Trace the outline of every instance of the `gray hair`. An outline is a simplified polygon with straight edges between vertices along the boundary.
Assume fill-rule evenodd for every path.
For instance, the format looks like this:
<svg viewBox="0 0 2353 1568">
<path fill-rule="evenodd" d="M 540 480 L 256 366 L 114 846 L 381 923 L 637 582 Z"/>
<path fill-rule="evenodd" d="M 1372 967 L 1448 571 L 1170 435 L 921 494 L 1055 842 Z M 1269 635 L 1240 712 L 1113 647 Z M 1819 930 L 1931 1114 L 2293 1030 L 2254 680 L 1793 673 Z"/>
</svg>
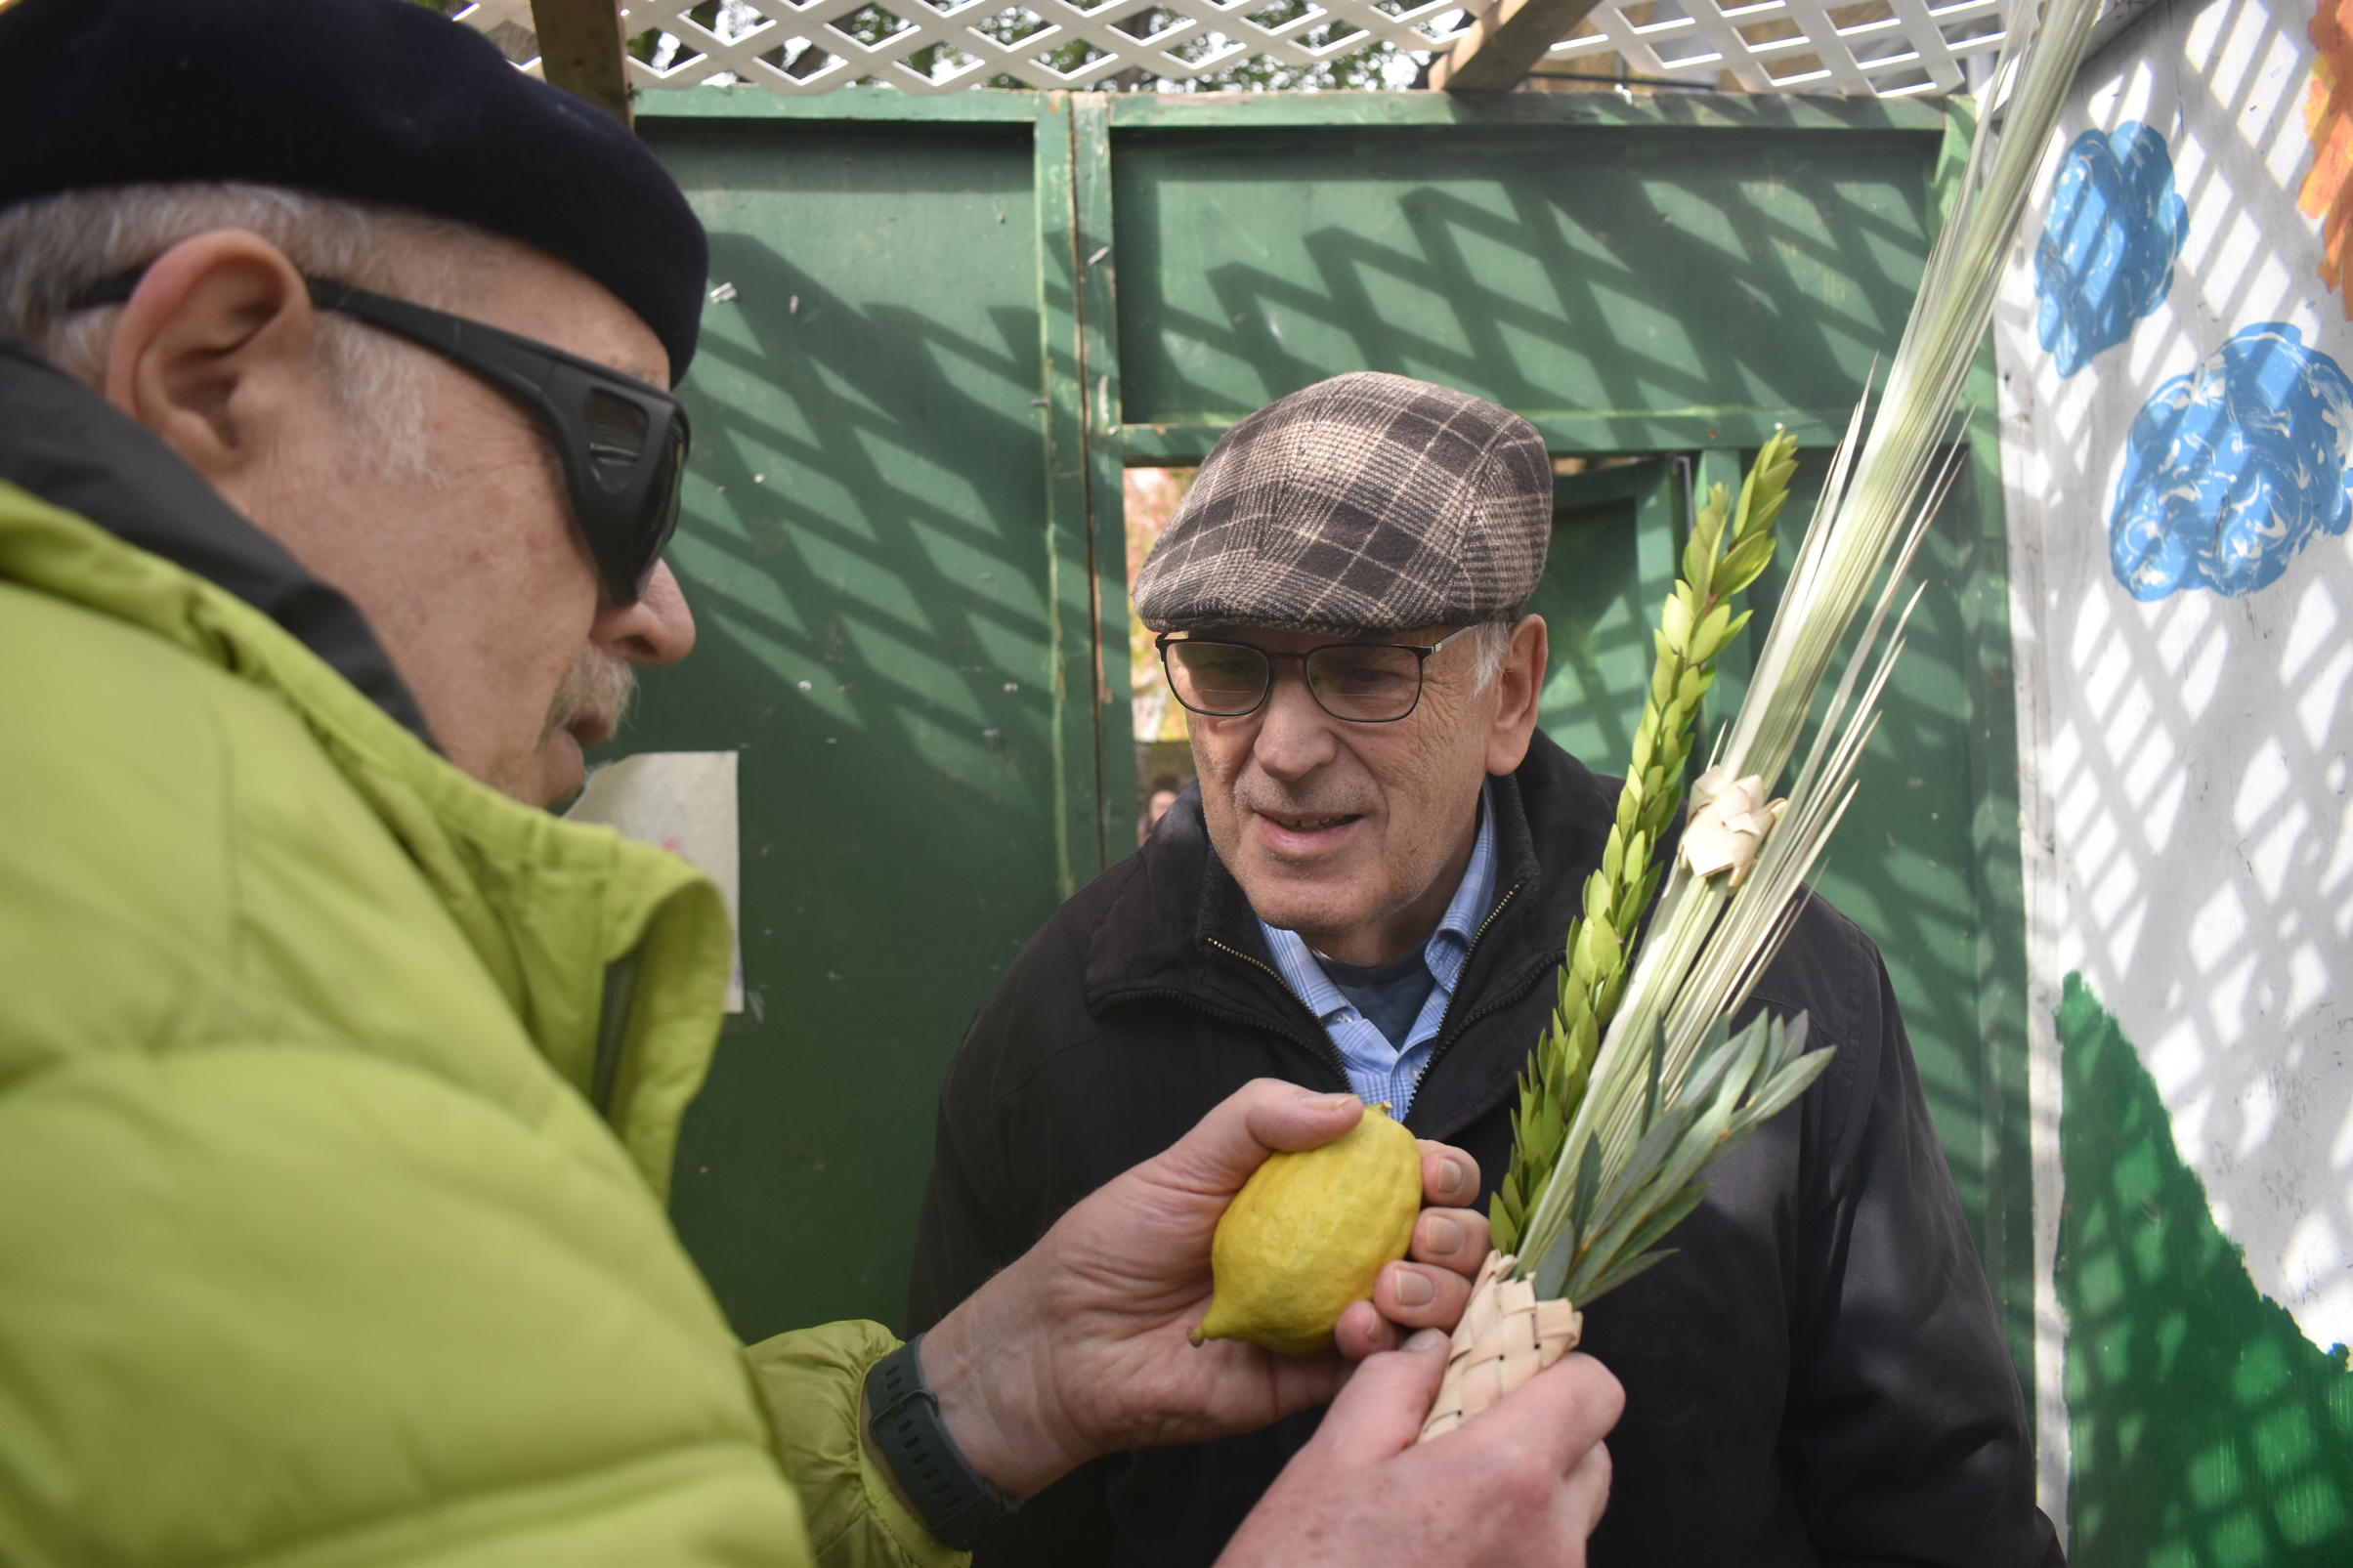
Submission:
<svg viewBox="0 0 2353 1568">
<path fill-rule="evenodd" d="M 0 210 L 0 330 L 21 334 L 63 371 L 94 387 L 100 381 L 120 306 L 74 308 L 74 299 L 93 285 L 141 267 L 183 240 L 218 230 L 246 230 L 277 245 L 301 273 L 445 308 L 457 302 L 468 276 L 498 242 L 484 231 L 412 213 L 259 185 L 205 183 L 98 188 L 39 197 Z M 425 385 L 430 354 L 349 318 L 321 313 L 317 344 L 324 381 L 339 414 L 372 434 L 364 457 L 378 472 L 432 477 L 425 442 Z"/>
<path fill-rule="evenodd" d="M 1484 692 L 1499 675 L 1509 651 L 1514 631 L 1520 617 L 1520 612 L 1516 609 L 1501 615 L 1477 623 L 1472 637 L 1476 679 L 1475 690 Z"/>
</svg>

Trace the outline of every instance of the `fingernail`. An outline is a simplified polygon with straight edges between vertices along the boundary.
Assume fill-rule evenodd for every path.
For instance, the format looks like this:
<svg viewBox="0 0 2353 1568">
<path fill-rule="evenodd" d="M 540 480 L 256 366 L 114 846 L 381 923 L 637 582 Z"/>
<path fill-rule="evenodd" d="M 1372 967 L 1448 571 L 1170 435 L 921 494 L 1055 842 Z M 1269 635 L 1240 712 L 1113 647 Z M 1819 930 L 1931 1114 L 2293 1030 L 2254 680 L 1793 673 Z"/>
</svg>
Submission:
<svg viewBox="0 0 2353 1568">
<path fill-rule="evenodd" d="M 1416 1351 L 1446 1347 L 1451 1337 L 1445 1332 L 1433 1328 L 1426 1328 L 1415 1333 L 1406 1340 L 1403 1348 Z"/>
<path fill-rule="evenodd" d="M 1410 1307 L 1426 1305 L 1433 1299 L 1434 1289 L 1431 1281 L 1418 1271 L 1401 1267 L 1396 1272 L 1394 1286 L 1395 1294 L 1400 1304 Z"/>
<path fill-rule="evenodd" d="M 1466 1173 L 1461 1163 L 1451 1158 L 1446 1158 L 1441 1161 L 1442 1191 L 1450 1195 L 1460 1191 L 1466 1183 Z"/>
<path fill-rule="evenodd" d="M 1465 1232 L 1459 1223 L 1443 1215 L 1432 1214 L 1426 1220 L 1426 1250 L 1435 1254 L 1450 1254 L 1460 1250 L 1466 1241 Z"/>
<path fill-rule="evenodd" d="M 1339 1110 L 1354 1102 L 1357 1097 L 1350 1093 L 1324 1093 L 1303 1092 L 1298 1097 L 1299 1103 L 1318 1110 Z"/>
</svg>

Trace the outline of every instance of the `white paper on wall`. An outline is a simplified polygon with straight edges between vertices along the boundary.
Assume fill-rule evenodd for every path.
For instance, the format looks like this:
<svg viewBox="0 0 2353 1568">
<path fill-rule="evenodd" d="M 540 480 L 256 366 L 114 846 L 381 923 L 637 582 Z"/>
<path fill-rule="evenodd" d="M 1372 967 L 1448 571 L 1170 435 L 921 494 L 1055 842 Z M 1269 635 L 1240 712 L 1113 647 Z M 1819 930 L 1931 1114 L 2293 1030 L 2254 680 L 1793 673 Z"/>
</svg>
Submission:
<svg viewBox="0 0 2353 1568">
<path fill-rule="evenodd" d="M 740 870 L 736 751 L 640 753 L 598 769 L 589 778 L 578 801 L 564 814 L 569 822 L 607 825 L 627 837 L 669 851 L 688 862 L 719 886 L 736 938 L 725 1011 L 739 1014 L 745 1006 L 739 910 Z"/>
</svg>

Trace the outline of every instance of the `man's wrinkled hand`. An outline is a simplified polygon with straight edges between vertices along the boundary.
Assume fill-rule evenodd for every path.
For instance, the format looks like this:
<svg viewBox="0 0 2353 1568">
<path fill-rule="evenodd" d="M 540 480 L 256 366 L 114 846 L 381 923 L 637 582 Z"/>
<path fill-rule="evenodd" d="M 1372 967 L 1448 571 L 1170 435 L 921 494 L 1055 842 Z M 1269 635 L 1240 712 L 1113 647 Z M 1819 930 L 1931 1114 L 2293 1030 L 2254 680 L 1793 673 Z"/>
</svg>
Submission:
<svg viewBox="0 0 2353 1568">
<path fill-rule="evenodd" d="M 1409 1332 L 1429 1328 L 1452 1331 L 1466 1307 L 1472 1283 L 1490 1249 L 1489 1220 L 1467 1205 L 1476 1201 L 1480 1186 L 1477 1164 L 1463 1151 L 1438 1142 L 1421 1140 L 1425 1208 L 1415 1224 L 1407 1260 L 1388 1264 L 1378 1276 L 1371 1301 L 1352 1303 L 1342 1315 L 1335 1335 L 1338 1350 L 1351 1361 L 1397 1348 Z"/>
<path fill-rule="evenodd" d="M 952 1435 L 978 1471 L 1014 1496 L 1025 1498 L 1098 1453 L 1196 1440 L 1256 1428 L 1298 1409 L 1330 1400 L 1347 1378 L 1349 1362 L 1391 1347 L 1413 1329 L 1452 1329 L 1488 1247 L 1486 1219 L 1468 1208 L 1441 1207 L 1475 1201 L 1480 1182 L 1472 1157 L 1442 1144 L 1422 1144 L 1426 1209 L 1415 1225 L 1409 1257 L 1381 1271 L 1372 1301 L 1353 1303 L 1340 1321 L 1334 1352 L 1298 1358 L 1232 1340 L 1190 1345 L 1187 1332 L 1206 1312 L 1213 1290 L 1209 1249 L 1219 1218 L 1250 1174 L 1273 1152 L 1318 1148 L 1349 1130 L 1365 1112 L 1354 1095 L 1315 1093 L 1279 1081 L 1262 1079 L 1239 1089 L 1164 1154 L 1134 1168 L 1073 1208 L 1033 1249 L 932 1329 L 922 1347 L 923 1368 Z"/>
<path fill-rule="evenodd" d="M 1582 1568 L 1585 1542 L 1606 1506 L 1610 1459 L 1601 1441 L 1622 1412 L 1623 1392 L 1615 1378 L 1593 1358 L 1572 1353 L 1461 1427 L 1417 1446 L 1418 1430 L 1440 1382 L 1448 1354 L 1445 1335 L 1426 1331 L 1400 1351 L 1369 1360 L 1340 1395 L 1312 1440 L 1293 1459 L 1230 1542 L 1218 1568 L 1426 1568 L 1432 1564 L 1476 1564 L 1479 1568 Z"/>
</svg>

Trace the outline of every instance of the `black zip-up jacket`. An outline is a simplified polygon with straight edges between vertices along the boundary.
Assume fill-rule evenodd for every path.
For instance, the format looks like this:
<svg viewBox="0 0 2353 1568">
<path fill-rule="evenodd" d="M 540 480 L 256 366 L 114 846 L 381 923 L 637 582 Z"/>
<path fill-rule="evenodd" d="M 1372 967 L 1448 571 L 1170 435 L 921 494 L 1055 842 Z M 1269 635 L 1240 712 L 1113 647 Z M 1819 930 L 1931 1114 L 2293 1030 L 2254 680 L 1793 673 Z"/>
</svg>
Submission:
<svg viewBox="0 0 2353 1568">
<path fill-rule="evenodd" d="M 1754 1005 L 1812 1018 L 1812 1040 L 1839 1055 L 1802 1099 L 1712 1167 L 1707 1200 L 1669 1239 L 1680 1253 L 1586 1309 L 1583 1344 L 1624 1383 L 1626 1414 L 1608 1441 L 1615 1472 L 1609 1508 L 1590 1546 L 1596 1565 L 1965 1564 L 2023 1568 L 2064 1561 L 2036 1505 L 2022 1399 L 1876 947 L 1818 898 L 1757 988 Z M 1346 1090 L 1340 1056 L 1317 1020 L 1278 977 L 1246 898 L 1212 851 L 1190 790 L 1135 854 L 1057 910 L 978 1011 L 942 1088 L 935 1159 L 920 1219 L 907 1330 L 923 1330 L 1034 1243 L 1070 1205 L 1176 1139 L 1236 1086 L 1259 1076 Z M 1544 1023 L 1583 880 L 1599 865 L 1617 790 L 1539 734 L 1517 773 L 1494 780 L 1498 903 L 1472 949 L 1406 1121 L 1411 1131 L 1466 1148 L 1491 1188 L 1507 1165 L 1516 1077 Z M 1114 1456 L 1081 1469 L 1027 1504 L 1010 1539 L 975 1558 L 978 1566 L 1207 1565 L 1321 1416 L 1311 1410 L 1239 1439 Z"/>
</svg>

